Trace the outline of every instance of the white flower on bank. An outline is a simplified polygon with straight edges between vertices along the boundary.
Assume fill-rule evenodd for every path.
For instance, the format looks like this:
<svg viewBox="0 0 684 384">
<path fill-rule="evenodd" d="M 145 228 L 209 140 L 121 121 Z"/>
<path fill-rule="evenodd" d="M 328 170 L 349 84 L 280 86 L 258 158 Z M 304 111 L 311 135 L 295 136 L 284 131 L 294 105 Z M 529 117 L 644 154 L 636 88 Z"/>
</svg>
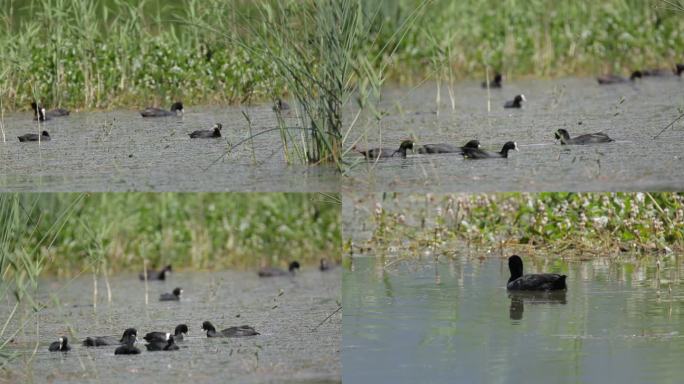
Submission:
<svg viewBox="0 0 684 384">
<path fill-rule="evenodd" d="M 594 225 L 599 228 L 603 228 L 607 225 L 609 220 L 607 216 L 600 216 L 602 217 L 597 217 L 593 218 Z"/>
</svg>

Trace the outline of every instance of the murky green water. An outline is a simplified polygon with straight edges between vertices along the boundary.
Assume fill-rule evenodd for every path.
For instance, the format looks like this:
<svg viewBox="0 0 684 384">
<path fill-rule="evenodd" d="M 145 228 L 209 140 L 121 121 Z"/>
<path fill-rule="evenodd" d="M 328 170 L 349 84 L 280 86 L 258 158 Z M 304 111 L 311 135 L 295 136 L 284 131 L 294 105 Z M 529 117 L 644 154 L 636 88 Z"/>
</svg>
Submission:
<svg viewBox="0 0 684 384">
<path fill-rule="evenodd" d="M 250 144 L 244 144 L 227 155 L 228 143 L 236 144 L 250 135 L 247 123 L 239 107 L 214 107 L 186 106 L 185 116 L 181 117 L 151 118 L 143 119 L 137 110 L 85 113 L 73 112 L 70 117 L 53 119 L 40 125 L 32 120 L 32 113 L 19 113 L 5 116 L 4 126 L 7 142 L 0 141 L 0 191 L 199 191 L 286 191 L 297 192 L 338 190 L 338 172 L 330 167 L 287 165 L 284 158 L 280 134 L 276 131 L 254 137 L 254 158 Z M 269 105 L 245 109 L 252 120 L 254 134 L 276 127 L 275 116 Z M 211 129 L 214 123 L 223 123 L 222 139 L 190 139 L 187 134 L 196 130 Z M 53 140 L 43 143 L 19 143 L 16 136 L 47 129 Z M 287 111 L 286 121 L 296 127 L 295 111 Z"/>
<path fill-rule="evenodd" d="M 524 256 L 526 272 L 557 271 L 568 275 L 567 295 L 510 297 L 504 286 L 509 276 L 506 260 L 498 257 L 481 258 L 477 250 L 469 254 L 457 250 L 457 257 L 435 261 L 431 258 L 402 262 L 392 258 L 354 257 L 351 270 L 343 273 L 343 294 L 344 302 L 342 363 L 344 382 L 407 383 L 680 383 L 684 370 L 681 362 L 684 357 L 684 295 L 681 289 L 681 259 L 663 258 L 659 287 L 653 258 L 638 261 L 626 256 L 622 259 L 597 258 L 590 261 L 561 262 L 550 257 L 533 261 Z"/>
<path fill-rule="evenodd" d="M 335 382 L 340 380 L 339 342 L 341 331 L 341 311 L 322 322 L 338 308 L 340 297 L 340 270 L 321 273 L 311 266 L 295 277 L 260 279 L 253 273 L 222 272 L 218 273 L 175 273 L 167 282 L 149 282 L 149 305 L 145 305 L 144 283 L 135 276 L 122 276 L 111 279 L 113 302 L 107 305 L 105 286 L 102 280 L 99 285 L 99 302 L 95 314 L 92 307 L 92 278 L 84 277 L 71 281 L 43 281 L 38 298 L 40 302 L 50 303 L 57 298 L 59 303 L 39 312 L 38 337 L 34 317 L 28 318 L 26 328 L 9 347 L 9 352 L 20 352 L 20 356 L 10 364 L 9 371 L 0 375 L 0 381 L 65 383 L 84 382 L 112 383 L 117 382 L 164 383 L 267 382 Z M 130 356 L 114 356 L 114 347 L 85 348 L 78 343 L 87 336 L 113 335 L 119 337 L 126 327 L 136 327 L 140 339 L 149 331 L 172 331 L 178 323 L 186 323 L 191 331 L 185 341 L 178 343 L 181 349 L 174 352 L 147 352 L 143 344 L 139 344 L 143 354 Z M 219 330 L 233 325 L 250 324 L 262 334 L 256 337 L 231 339 L 208 339 L 201 329 L 201 323 L 210 319 Z M 48 344 L 61 335 L 69 335 L 73 350 L 65 354 L 47 352 Z M 184 289 L 183 300 L 179 302 L 158 302 L 158 295 L 163 292 L 169 292 L 177 285 Z M 28 362 L 36 340 L 40 341 L 35 357 Z M 2 314 L 8 313 L 6 304 L 2 306 Z M 9 329 L 16 329 L 12 323 Z"/>
<path fill-rule="evenodd" d="M 417 144 L 445 142 L 461 146 L 471 139 L 478 139 L 485 149 L 499 151 L 506 141 L 517 141 L 520 151 L 511 153 L 509 160 L 465 161 L 459 154 L 429 155 L 410 154 L 406 159 L 394 158 L 377 162 L 360 162 L 349 173 L 344 185 L 351 190 L 446 192 L 461 191 L 607 191 L 684 190 L 684 157 L 681 152 L 681 143 L 684 136 L 684 122 L 680 121 L 658 138 L 652 138 L 679 115 L 684 104 L 684 80 L 674 78 L 668 79 L 647 79 L 634 85 L 598 86 L 595 79 L 568 79 L 507 82 L 502 90 L 492 90 L 489 112 L 487 94 L 478 83 L 457 84 L 454 90 L 455 110 L 443 84 L 440 103 L 436 103 L 437 87 L 433 84 L 415 88 L 390 89 L 384 95 L 379 109 L 388 114 L 380 120 L 359 121 L 348 142 L 358 141 L 358 148 L 385 146 L 398 148 L 401 139 L 413 137 Z M 617 141 L 604 145 L 562 147 L 554 142 L 554 132 L 560 128 L 566 128 L 572 136 L 602 131 Z M 503 109 L 502 104 L 522 92 L 528 101 L 522 110 Z M 361 156 L 353 153 L 348 156 L 349 161 L 359 161 Z"/>
</svg>

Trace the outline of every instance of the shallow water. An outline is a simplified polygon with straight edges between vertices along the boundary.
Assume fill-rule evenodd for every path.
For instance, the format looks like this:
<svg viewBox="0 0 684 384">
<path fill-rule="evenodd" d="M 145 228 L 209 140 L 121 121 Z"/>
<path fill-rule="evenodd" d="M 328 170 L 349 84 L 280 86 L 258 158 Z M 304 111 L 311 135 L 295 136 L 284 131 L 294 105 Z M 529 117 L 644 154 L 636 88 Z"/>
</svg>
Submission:
<svg viewBox="0 0 684 384">
<path fill-rule="evenodd" d="M 239 107 L 211 107 L 187 106 L 184 117 L 142 118 L 137 111 L 87 112 L 73 112 L 69 117 L 57 118 L 41 124 L 32 121 L 32 113 L 18 113 L 5 116 L 5 131 L 7 142 L 0 142 L 0 190 L 5 191 L 268 191 L 304 192 L 309 191 L 338 191 L 339 175 L 333 168 L 322 166 L 287 165 L 283 155 L 281 138 L 278 130 L 254 138 L 256 165 L 253 160 L 251 146 L 244 144 L 227 155 L 228 143 L 235 144 L 249 136 L 248 125 Z M 276 127 L 275 116 L 269 105 L 246 109 L 252 120 L 254 134 Z M 195 130 L 210 129 L 217 121 L 223 124 L 222 139 L 191 139 L 186 135 Z M 43 143 L 19 143 L 16 136 L 47 129 L 53 140 Z M 297 121 L 293 111 L 287 111 L 286 121 L 295 127 Z"/>
<path fill-rule="evenodd" d="M 177 382 L 211 383 L 227 381 L 240 382 L 340 382 L 339 342 L 341 331 L 341 312 L 322 322 L 338 308 L 340 297 L 340 270 L 322 273 L 310 267 L 295 277 L 260 279 L 253 273 L 222 272 L 218 273 L 177 273 L 165 282 L 149 282 L 149 305 L 145 305 L 144 284 L 134 276 L 119 276 L 111 280 L 113 302 L 108 306 L 103 280 L 99 285 L 100 301 L 94 314 L 92 304 L 92 277 L 83 277 L 70 281 L 43 281 L 38 301 L 49 304 L 59 297 L 59 304 L 39 312 L 39 346 L 31 365 L 26 364 L 36 339 L 35 319 L 29 318 L 24 333 L 17 336 L 8 351 L 21 353 L 10 365 L 10 374 L 0 375 L 0 380 L 46 382 L 60 383 L 89 382 L 138 382 L 142 383 Z M 126 327 L 137 327 L 139 340 L 150 331 L 172 331 L 178 323 L 187 323 L 190 336 L 178 344 L 181 350 L 173 352 L 146 352 L 144 344 L 137 344 L 143 354 L 130 356 L 114 356 L 114 347 L 85 348 L 78 343 L 87 336 L 113 335 L 120 337 Z M 209 319 L 218 329 L 245 324 L 253 325 L 262 335 L 247 338 L 207 339 L 200 324 Z M 67 354 L 47 352 L 48 344 L 62 335 L 68 335 L 73 348 Z M 168 292 L 177 286 L 184 288 L 182 302 L 158 302 L 158 294 Z M 1 312 L 8 313 L 4 304 Z"/>
<path fill-rule="evenodd" d="M 388 114 L 380 122 L 360 123 L 350 138 L 350 143 L 360 138 L 357 147 L 362 148 L 384 146 L 398 148 L 401 139 L 413 137 L 418 144 L 447 142 L 461 146 L 471 139 L 479 139 L 485 149 L 499 151 L 506 141 L 516 141 L 521 151 L 512 153 L 508 160 L 465 161 L 459 154 L 429 155 L 410 154 L 406 159 L 396 158 L 374 162 L 361 161 L 356 153 L 348 155 L 348 161 L 360 161 L 348 174 L 345 184 L 346 189 L 424 191 L 427 187 L 431 192 L 446 191 L 573 191 L 684 190 L 684 158 L 681 145 L 684 134 L 684 121 L 680 121 L 657 138 L 652 138 L 678 116 L 684 104 L 684 79 L 668 79 L 647 79 L 634 85 L 597 86 L 595 79 L 534 80 L 506 83 L 503 89 L 491 90 L 490 113 L 487 108 L 487 92 L 477 83 L 458 84 L 454 90 L 455 109 L 452 110 L 448 91 L 442 87 L 440 104 L 436 103 L 437 87 L 433 84 L 415 88 L 390 89 L 383 96 L 380 109 Z M 554 132 L 561 127 L 567 129 L 573 137 L 581 134 L 603 131 L 617 142 L 586 146 L 562 146 L 554 143 Z M 522 110 L 503 109 L 503 103 L 522 92 L 528 101 Z"/>
<path fill-rule="evenodd" d="M 684 369 L 681 362 L 684 357 L 684 296 L 680 288 L 682 260 L 664 259 L 658 288 L 654 259 L 612 259 L 602 258 L 568 263 L 551 258 L 525 259 L 527 273 L 546 271 L 568 274 L 568 292 L 559 296 L 509 296 L 504 286 L 509 276 L 506 261 L 502 258 L 480 258 L 481 254 L 460 252 L 456 256 L 436 261 L 431 258 L 400 262 L 395 259 L 358 256 L 352 260 L 352 270 L 343 273 L 343 378 L 344 382 L 431 383 L 489 383 L 512 382 L 576 383 L 580 382 L 671 383 L 680 382 Z"/>
</svg>

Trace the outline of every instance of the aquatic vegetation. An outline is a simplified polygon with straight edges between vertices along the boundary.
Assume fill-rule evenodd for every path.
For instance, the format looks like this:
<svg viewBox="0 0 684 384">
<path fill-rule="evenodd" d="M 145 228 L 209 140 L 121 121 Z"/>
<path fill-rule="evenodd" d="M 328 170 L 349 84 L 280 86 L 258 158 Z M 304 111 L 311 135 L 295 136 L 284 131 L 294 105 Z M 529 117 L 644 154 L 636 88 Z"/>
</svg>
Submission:
<svg viewBox="0 0 684 384">
<path fill-rule="evenodd" d="M 454 76 L 484 79 L 486 70 L 492 78 L 495 71 L 501 71 L 504 77 L 532 75 L 538 76 L 591 75 L 598 73 L 630 73 L 634 70 L 652 67 L 674 66 L 675 62 L 681 61 L 681 53 L 684 49 L 684 20 L 681 16 L 681 10 L 674 7 L 677 2 L 639 2 L 620 0 L 559 2 L 551 0 L 516 1 L 474 0 L 458 1 L 432 0 L 421 12 L 418 20 L 394 49 L 388 75 L 393 79 L 409 82 L 426 76 L 447 81 Z M 382 0 L 379 9 L 381 13 L 368 39 L 375 42 L 374 47 L 380 47 L 391 38 L 392 32 L 405 21 L 422 0 Z"/>
<path fill-rule="evenodd" d="M 651 253 L 656 252 L 670 253 L 684 248 L 684 194 L 676 193 L 502 193 L 496 194 L 452 195 L 397 195 L 392 199 L 375 203 L 374 212 L 367 217 L 374 227 L 368 244 L 384 247 L 406 247 L 406 241 L 413 247 L 433 246 L 438 248 L 453 239 L 492 248 L 521 246 L 558 251 L 580 251 L 585 254 L 600 255 L 617 252 Z"/>
<path fill-rule="evenodd" d="M 142 272 L 145 260 L 149 269 L 159 269 L 169 264 L 178 269 L 206 270 L 224 268 L 246 268 L 255 269 L 263 262 L 274 265 L 295 259 L 308 264 L 317 265 L 322 257 L 339 258 L 341 239 L 339 223 L 340 202 L 335 195 L 271 193 L 267 194 L 179 193 L 126 193 L 98 193 L 94 194 L 28 194 L 15 197 L 20 205 L 32 204 L 33 208 L 22 219 L 36 225 L 35 231 L 21 231 L 13 234 L 18 247 L 36 249 L 29 261 L 40 260 L 44 272 L 65 275 L 72 275 L 86 270 L 101 273 L 111 273 L 123 270 Z M 71 213 L 47 246 L 41 245 L 39 237 L 68 205 Z"/>
</svg>

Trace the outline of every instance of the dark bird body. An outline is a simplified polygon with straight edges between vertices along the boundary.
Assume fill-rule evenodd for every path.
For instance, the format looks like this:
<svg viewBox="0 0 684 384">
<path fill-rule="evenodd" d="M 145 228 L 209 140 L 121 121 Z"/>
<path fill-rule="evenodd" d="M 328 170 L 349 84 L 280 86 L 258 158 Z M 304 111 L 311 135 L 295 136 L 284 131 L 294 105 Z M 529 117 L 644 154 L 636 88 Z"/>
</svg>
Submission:
<svg viewBox="0 0 684 384">
<path fill-rule="evenodd" d="M 552 274 L 548 273 L 542 274 L 523 274 L 523 264 L 521 259 L 518 255 L 513 255 L 508 259 L 510 273 L 511 275 L 507 284 L 507 289 L 513 291 L 539 291 L 562 290 L 567 288 L 566 283 L 566 275 Z"/>
<path fill-rule="evenodd" d="M 503 158 L 507 158 L 509 150 L 518 150 L 517 143 L 510 141 L 505 144 L 500 152 L 490 152 L 477 148 L 470 148 L 464 147 L 462 153 L 465 159 L 482 159 Z"/>
<path fill-rule="evenodd" d="M 421 145 L 416 147 L 416 151 L 421 154 L 432 154 L 455 153 L 463 153 L 464 148 L 472 148 L 476 149 L 480 147 L 480 144 L 478 140 L 472 140 L 468 142 L 463 146 L 459 147 L 445 143 L 431 144 L 427 144 Z"/>
<path fill-rule="evenodd" d="M 413 149 L 413 141 L 409 140 L 404 140 L 400 145 L 399 149 L 386 148 L 375 148 L 364 150 L 360 150 L 354 149 L 361 154 L 367 159 L 373 160 L 373 159 L 394 157 L 396 155 L 405 158 L 408 149 Z"/>
<path fill-rule="evenodd" d="M 522 107 L 522 103 L 526 101 L 526 99 L 524 95 L 520 94 L 516 95 L 512 101 L 508 101 L 504 104 L 504 108 L 520 108 Z"/>
<path fill-rule="evenodd" d="M 222 124 L 218 123 L 216 124 L 215 124 L 212 130 L 200 130 L 194 131 L 188 135 L 191 138 L 220 138 L 221 134 Z"/>
<path fill-rule="evenodd" d="M 487 82 L 486 80 L 482 82 L 481 86 L 483 87 L 481 88 L 501 88 L 502 86 L 502 76 L 500 73 L 496 73 L 493 80 L 488 83 Z"/>
<path fill-rule="evenodd" d="M 204 321 L 201 328 L 207 332 L 207 337 L 227 337 L 231 338 L 236 337 L 243 337 L 259 335 L 260 333 L 256 331 L 253 327 L 246 325 L 230 327 L 220 331 L 219 333 L 215 328 L 210 321 Z"/>
<path fill-rule="evenodd" d="M 288 270 L 286 271 L 282 269 L 273 267 L 264 267 L 258 270 L 258 277 L 265 277 L 288 276 L 292 276 L 295 274 L 295 270 L 300 269 L 300 264 L 296 261 L 294 261 L 289 264 Z"/>
<path fill-rule="evenodd" d="M 31 133 L 20 136 L 18 136 L 18 140 L 21 142 L 35 142 L 40 140 L 41 141 L 50 141 L 51 139 L 49 134 L 47 131 L 43 130 L 40 135 L 39 135 L 35 133 Z"/>
<path fill-rule="evenodd" d="M 167 341 L 161 342 L 157 341 L 146 344 L 146 349 L 149 351 L 174 351 L 180 349 L 175 343 L 174 336 L 170 335 Z"/>
<path fill-rule="evenodd" d="M 172 291 L 172 293 L 165 293 L 161 294 L 159 300 L 162 301 L 179 301 L 181 297 L 183 291 L 179 286 Z"/>
<path fill-rule="evenodd" d="M 52 352 L 58 351 L 65 352 L 70 350 L 71 349 L 69 345 L 68 346 L 68 341 L 67 337 L 60 337 L 58 341 L 51 343 L 48 349 Z"/>
<path fill-rule="evenodd" d="M 156 271 L 147 271 L 147 280 L 165 280 L 168 274 L 172 272 L 172 265 L 168 265 L 158 272 Z M 146 274 L 142 273 L 139 276 L 140 280 L 145 280 L 145 275 Z"/>
<path fill-rule="evenodd" d="M 50 120 L 55 117 L 62 117 L 70 115 L 70 111 L 66 109 L 60 108 L 53 109 L 48 111 L 44 107 L 40 106 L 35 102 L 31 102 L 31 106 L 34 112 L 34 120 L 43 121 Z"/>
<path fill-rule="evenodd" d="M 137 330 L 133 328 L 127 328 L 120 339 L 112 336 L 102 336 L 88 337 L 83 341 L 83 345 L 87 347 L 93 347 L 113 345 L 118 345 L 131 343 L 131 344 L 135 342 L 137 337 Z"/>
<path fill-rule="evenodd" d="M 168 341 L 169 337 L 173 336 L 174 340 L 179 341 L 183 341 L 184 335 L 188 333 L 188 329 L 187 325 L 183 324 L 179 324 L 175 329 L 174 333 L 172 336 L 170 333 L 160 332 L 152 332 L 148 333 L 144 336 L 144 340 L 148 342 L 164 342 Z"/>
<path fill-rule="evenodd" d="M 184 108 L 182 102 L 177 102 L 171 105 L 170 110 L 166 110 L 159 108 L 153 107 L 149 107 L 141 111 L 140 112 L 143 117 L 157 117 L 176 116 L 184 114 Z"/>
<path fill-rule="evenodd" d="M 615 141 L 609 137 L 604 133 L 601 132 L 589 134 L 585 134 L 571 138 L 567 130 L 563 129 L 558 129 L 555 134 L 555 138 L 560 141 L 562 145 L 581 145 L 612 142 Z"/>
<path fill-rule="evenodd" d="M 625 83 L 632 81 L 638 78 L 642 78 L 643 74 L 639 71 L 634 71 L 631 75 L 629 79 L 618 75 L 611 74 L 597 77 L 597 80 L 600 85 L 605 85 Z"/>
</svg>

